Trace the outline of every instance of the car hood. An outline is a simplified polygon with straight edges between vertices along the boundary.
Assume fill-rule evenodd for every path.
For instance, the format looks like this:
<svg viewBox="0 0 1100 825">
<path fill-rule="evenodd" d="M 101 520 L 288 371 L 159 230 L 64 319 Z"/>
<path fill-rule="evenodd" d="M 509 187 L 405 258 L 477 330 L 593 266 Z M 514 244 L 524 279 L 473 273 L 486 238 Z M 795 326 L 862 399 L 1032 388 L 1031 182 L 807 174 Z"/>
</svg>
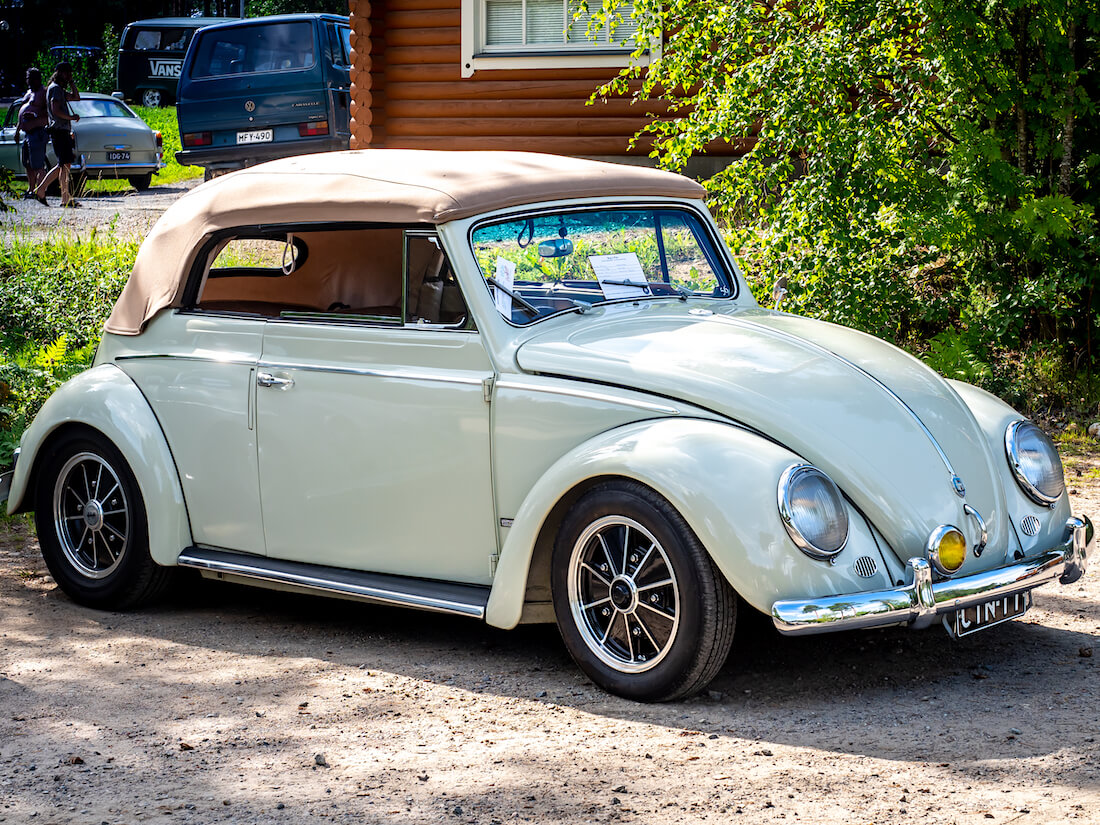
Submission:
<svg viewBox="0 0 1100 825">
<path fill-rule="evenodd" d="M 149 126 L 137 118 L 98 117 L 83 119 L 74 124 L 73 129 L 80 148 L 89 151 L 97 151 L 105 145 L 124 145 L 134 148 L 148 148 L 154 145 L 153 133 Z"/>
<path fill-rule="evenodd" d="M 989 550 L 977 559 L 970 553 L 961 572 L 976 572 L 1004 562 L 1011 540 L 1000 473 L 1005 458 L 995 455 L 972 413 L 946 381 L 915 358 L 874 337 L 834 325 L 757 308 L 704 310 L 686 303 L 653 302 L 631 310 L 615 307 L 584 322 L 542 331 L 519 347 L 517 359 L 521 369 L 646 390 L 705 407 L 761 432 L 827 472 L 886 539 L 900 560 L 925 555 L 925 541 L 938 524 L 955 524 L 974 546 L 979 534 L 977 521 L 962 508 L 969 503 L 987 523 Z M 965 484 L 965 498 L 956 492 L 953 474 Z"/>
</svg>

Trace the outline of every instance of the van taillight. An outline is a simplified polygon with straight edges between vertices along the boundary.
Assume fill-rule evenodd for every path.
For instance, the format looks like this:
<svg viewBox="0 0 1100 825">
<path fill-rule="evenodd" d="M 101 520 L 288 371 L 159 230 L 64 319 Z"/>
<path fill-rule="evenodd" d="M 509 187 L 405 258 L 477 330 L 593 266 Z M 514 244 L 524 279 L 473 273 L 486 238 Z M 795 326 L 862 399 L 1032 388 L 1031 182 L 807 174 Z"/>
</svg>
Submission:
<svg viewBox="0 0 1100 825">
<path fill-rule="evenodd" d="M 182 135 L 182 143 L 184 147 L 188 147 L 207 146 L 212 144 L 212 133 L 208 132 L 202 132 L 198 133 L 186 133 Z"/>
<path fill-rule="evenodd" d="M 327 121 L 320 121 L 309 123 L 302 123 L 298 124 L 298 129 L 300 137 L 308 137 L 325 135 L 329 134 L 329 129 Z"/>
</svg>

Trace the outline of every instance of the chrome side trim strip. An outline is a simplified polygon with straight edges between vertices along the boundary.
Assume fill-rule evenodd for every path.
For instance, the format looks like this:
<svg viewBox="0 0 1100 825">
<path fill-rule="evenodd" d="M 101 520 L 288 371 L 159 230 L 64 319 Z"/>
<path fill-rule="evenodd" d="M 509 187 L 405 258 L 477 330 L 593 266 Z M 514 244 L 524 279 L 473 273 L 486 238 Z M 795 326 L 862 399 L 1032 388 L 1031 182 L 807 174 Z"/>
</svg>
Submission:
<svg viewBox="0 0 1100 825">
<path fill-rule="evenodd" d="M 408 589 L 399 589 L 400 576 L 379 576 L 310 565 L 193 548 L 187 548 L 176 561 L 180 566 L 275 583 L 295 586 L 318 592 L 355 598 L 368 602 L 418 609 L 483 619 L 488 596 L 488 588 L 476 588 L 470 585 L 471 590 L 484 590 L 484 600 L 468 601 L 416 591 L 448 588 L 456 589 L 464 586 L 443 584 L 435 585 L 417 580 L 408 580 Z M 391 586 L 381 586 L 381 581 L 389 581 Z M 371 579 L 380 583 L 370 584 Z"/>
<path fill-rule="evenodd" d="M 308 372 L 340 374 L 373 377 L 469 385 L 481 387 L 484 378 L 492 374 L 470 377 L 445 375 L 399 369 L 390 370 L 373 368 L 343 367 L 332 367 L 290 362 L 278 362 L 262 360 L 257 365 L 262 368 L 277 370 L 281 369 Z"/>
<path fill-rule="evenodd" d="M 958 477 L 947 455 L 932 433 L 915 411 L 887 385 L 859 365 L 833 351 L 808 340 L 766 325 L 742 319 L 717 314 L 714 319 L 733 324 L 752 328 L 810 348 L 836 359 L 863 375 L 879 387 L 907 412 L 923 432 L 938 454 L 953 480 Z"/>
<path fill-rule="evenodd" d="M 193 355 L 184 355 L 169 353 L 142 353 L 140 354 L 129 354 L 114 356 L 114 361 L 148 360 L 155 359 L 169 359 L 181 361 L 234 365 L 255 366 L 255 359 L 240 359 L 213 357 L 208 357 Z"/>
<path fill-rule="evenodd" d="M 510 389 L 551 394 L 597 401 L 642 409 L 653 412 L 670 415 L 680 415 L 680 409 L 651 402 L 623 398 L 607 393 L 601 393 L 564 387 L 555 387 L 531 385 L 518 382 L 504 381 L 499 381 L 496 386 L 500 389 Z"/>
<path fill-rule="evenodd" d="M 864 629 L 905 623 L 915 630 L 928 626 L 939 616 L 988 601 L 1028 591 L 1057 579 L 1061 584 L 1072 584 L 1083 575 L 1087 567 L 1087 558 L 1095 548 L 1095 536 L 1092 524 L 1087 517 L 1068 519 L 1063 542 L 1038 556 L 1015 564 L 955 579 L 933 583 L 930 562 L 921 558 L 911 558 L 907 564 L 912 571 L 912 582 L 908 585 L 887 590 L 830 596 L 820 599 L 775 601 L 771 610 L 773 622 L 779 631 L 787 635 L 805 635 L 851 629 Z"/>
</svg>

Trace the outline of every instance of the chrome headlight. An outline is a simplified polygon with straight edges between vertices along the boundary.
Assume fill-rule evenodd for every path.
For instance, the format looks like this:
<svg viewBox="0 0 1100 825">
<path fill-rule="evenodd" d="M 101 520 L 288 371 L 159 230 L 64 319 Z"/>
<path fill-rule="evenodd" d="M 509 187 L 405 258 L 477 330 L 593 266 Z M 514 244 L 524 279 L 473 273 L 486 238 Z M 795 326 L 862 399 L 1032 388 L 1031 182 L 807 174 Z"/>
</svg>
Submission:
<svg viewBox="0 0 1100 825">
<path fill-rule="evenodd" d="M 1060 497 L 1065 489 L 1063 467 L 1057 450 L 1049 438 L 1039 427 L 1028 421 L 1016 421 L 1008 426 L 1005 435 L 1005 444 L 1008 463 L 1018 484 L 1030 498 L 1043 505 L 1050 505 Z"/>
<path fill-rule="evenodd" d="M 790 466 L 781 476 L 778 487 L 778 507 L 784 525 L 794 543 L 805 553 L 815 559 L 828 559 L 838 554 L 845 547 L 849 530 L 848 510 L 840 491 L 828 476 L 808 463 Z"/>
</svg>

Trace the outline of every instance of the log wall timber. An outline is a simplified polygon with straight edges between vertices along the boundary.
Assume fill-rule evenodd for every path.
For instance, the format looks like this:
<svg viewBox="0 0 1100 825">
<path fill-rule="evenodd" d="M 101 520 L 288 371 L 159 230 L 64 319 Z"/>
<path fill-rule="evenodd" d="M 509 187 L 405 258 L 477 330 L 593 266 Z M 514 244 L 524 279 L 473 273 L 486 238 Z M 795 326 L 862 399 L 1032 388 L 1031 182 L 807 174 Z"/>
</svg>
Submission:
<svg viewBox="0 0 1100 825">
<path fill-rule="evenodd" d="M 353 53 L 352 84 L 352 148 L 502 149 L 551 152 L 560 154 L 613 156 L 647 154 L 651 145 L 645 141 L 630 149 L 628 140 L 653 115 L 664 115 L 668 109 L 658 101 L 635 104 L 624 98 L 586 105 L 593 91 L 617 72 L 610 68 L 590 68 L 522 70 L 480 70 L 471 78 L 461 78 L 461 0 L 349 0 Z M 713 146 L 710 154 L 737 154 L 744 146 Z"/>
</svg>

